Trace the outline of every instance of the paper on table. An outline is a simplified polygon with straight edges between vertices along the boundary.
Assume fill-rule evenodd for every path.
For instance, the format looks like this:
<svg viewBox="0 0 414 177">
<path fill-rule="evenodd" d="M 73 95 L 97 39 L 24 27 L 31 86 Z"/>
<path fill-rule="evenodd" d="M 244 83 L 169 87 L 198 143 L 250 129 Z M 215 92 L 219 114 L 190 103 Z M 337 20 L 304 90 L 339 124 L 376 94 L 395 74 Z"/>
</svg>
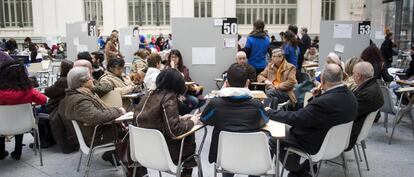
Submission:
<svg viewBox="0 0 414 177">
<path fill-rule="evenodd" d="M 224 38 L 224 47 L 227 48 L 232 48 L 236 47 L 236 39 L 234 38 Z"/>
<path fill-rule="evenodd" d="M 334 27 L 333 38 L 351 38 L 352 36 L 352 24 L 334 24 Z"/>
<path fill-rule="evenodd" d="M 223 19 L 214 19 L 214 26 L 222 26 L 223 24 Z"/>
<path fill-rule="evenodd" d="M 192 50 L 192 63 L 193 65 L 202 64 L 215 64 L 215 47 L 193 47 Z"/>
<path fill-rule="evenodd" d="M 85 23 L 82 23 L 81 26 L 81 32 L 86 32 L 87 30 L 87 25 L 89 24 Z"/>
<path fill-rule="evenodd" d="M 385 39 L 385 35 L 384 35 L 383 31 L 375 31 L 375 39 Z"/>
<path fill-rule="evenodd" d="M 78 45 L 77 48 L 77 53 L 81 52 L 88 51 L 88 46 L 86 45 Z"/>
<path fill-rule="evenodd" d="M 340 44 L 335 44 L 335 46 L 334 51 L 337 52 L 344 53 L 344 45 Z"/>
<path fill-rule="evenodd" d="M 132 36 L 131 35 L 127 35 L 123 38 L 125 39 L 125 43 L 123 43 L 127 46 L 131 46 L 132 44 Z"/>
<path fill-rule="evenodd" d="M 79 38 L 75 37 L 74 39 L 73 37 L 73 45 L 78 46 L 79 44 Z"/>
</svg>

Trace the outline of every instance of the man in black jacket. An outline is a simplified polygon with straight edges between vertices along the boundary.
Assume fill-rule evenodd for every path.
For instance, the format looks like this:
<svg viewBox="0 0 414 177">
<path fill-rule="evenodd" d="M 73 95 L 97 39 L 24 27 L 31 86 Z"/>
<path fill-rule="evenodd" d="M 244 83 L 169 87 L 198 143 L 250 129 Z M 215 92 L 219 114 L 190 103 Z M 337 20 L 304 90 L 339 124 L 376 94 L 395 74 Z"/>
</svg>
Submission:
<svg viewBox="0 0 414 177">
<path fill-rule="evenodd" d="M 212 98 L 204 110 L 201 116 L 201 121 L 205 124 L 214 126 L 209 155 L 209 162 L 212 163 L 216 161 L 217 157 L 218 138 L 221 131 L 238 132 L 255 132 L 260 130 L 269 120 L 265 112 L 263 104 L 258 100 L 252 98 L 252 94 L 248 88 L 249 82 L 246 71 L 247 69 L 245 65 L 233 64 L 228 70 L 227 75 L 227 79 L 225 83 L 225 87 L 220 90 L 217 98 Z M 235 174 L 223 174 L 223 177 L 231 177 Z"/>
<path fill-rule="evenodd" d="M 329 129 L 337 125 L 347 123 L 354 120 L 357 115 L 357 102 L 355 97 L 342 82 L 342 71 L 338 64 L 329 64 L 326 65 L 321 77 L 321 89 L 315 90 L 313 99 L 309 101 L 308 105 L 298 111 L 291 111 L 273 110 L 268 107 L 265 108 L 270 118 L 270 119 L 284 123 L 292 126 L 285 138 L 280 143 L 280 153 L 281 155 L 279 160 L 283 162 L 283 159 L 286 152 L 285 148 L 290 147 L 300 148 L 310 154 L 315 154 L 318 152 Z M 306 175 L 309 170 L 307 162 L 301 165 L 299 164 L 300 156 L 293 154 L 288 156 L 288 159 L 285 168 L 290 171 L 289 177 Z M 274 141 L 271 141 L 271 145 L 274 149 L 275 145 Z"/>
<path fill-rule="evenodd" d="M 361 130 L 367 115 L 374 111 L 378 110 L 383 104 L 383 97 L 379 86 L 375 78 L 373 78 L 374 74 L 373 66 L 367 62 L 359 62 L 354 66 L 353 71 L 353 77 L 355 82 L 357 86 L 353 93 L 357 99 L 358 105 L 358 115 L 353 124 L 349 146 L 346 150 L 347 151 L 352 149 L 356 142 Z"/>
<path fill-rule="evenodd" d="M 301 51 L 301 53 L 303 52 L 303 55 L 306 51 L 306 50 L 310 48 L 311 44 L 311 39 L 307 33 L 308 32 L 307 28 L 303 27 L 302 26 L 301 31 L 302 36 L 301 40 L 303 44 L 303 51 Z"/>
</svg>

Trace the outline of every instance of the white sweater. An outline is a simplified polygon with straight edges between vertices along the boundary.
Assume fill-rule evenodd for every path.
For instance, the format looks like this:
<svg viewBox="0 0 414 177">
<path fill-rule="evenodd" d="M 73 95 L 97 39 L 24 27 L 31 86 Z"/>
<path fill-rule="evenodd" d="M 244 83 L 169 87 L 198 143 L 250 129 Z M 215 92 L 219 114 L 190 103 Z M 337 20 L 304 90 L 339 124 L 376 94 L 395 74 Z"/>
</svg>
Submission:
<svg viewBox="0 0 414 177">
<path fill-rule="evenodd" d="M 155 90 L 156 88 L 156 79 L 158 75 L 160 72 L 160 70 L 156 68 L 150 67 L 149 67 L 146 74 L 145 73 L 144 82 L 145 87 L 149 89 L 150 90 Z"/>
</svg>

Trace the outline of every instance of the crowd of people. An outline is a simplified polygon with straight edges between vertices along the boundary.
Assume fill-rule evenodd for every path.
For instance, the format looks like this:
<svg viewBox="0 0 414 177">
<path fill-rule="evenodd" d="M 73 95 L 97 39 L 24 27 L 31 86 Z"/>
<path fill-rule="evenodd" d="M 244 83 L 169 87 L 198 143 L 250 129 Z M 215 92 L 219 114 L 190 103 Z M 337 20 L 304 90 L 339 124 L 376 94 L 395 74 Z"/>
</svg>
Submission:
<svg viewBox="0 0 414 177">
<path fill-rule="evenodd" d="M 359 57 L 349 58 L 345 64 L 337 54 L 331 53 L 327 56 L 321 74 L 314 79 L 307 77 L 302 68 L 303 63 L 307 61 L 318 62 L 319 58 L 317 38 L 312 41 L 305 28 L 301 28 L 299 38 L 297 25 L 290 25 L 286 31 L 279 33 L 283 41 L 276 41 L 274 36 L 269 37 L 263 21 L 257 20 L 253 25 L 253 30 L 247 37 L 246 44 L 235 55 L 235 62 L 225 71 L 223 88 L 219 91 L 217 97 L 211 99 L 207 102 L 203 95 L 203 87 L 193 80 L 179 50 L 171 48 L 172 41 L 165 41 L 162 36 L 147 42 L 144 36 L 140 37 L 140 49 L 135 53 L 128 76 L 125 71 L 126 65 L 123 54 L 119 51 L 118 33 L 115 29 L 106 41 L 99 40 L 102 51 L 78 53 L 76 61 L 62 60 L 60 67 L 60 76 L 54 84 L 45 89 L 44 94 L 36 90 L 29 80 L 26 68 L 19 62 L 14 60 L 4 52 L 0 52 L 0 105 L 12 105 L 26 103 L 34 103 L 40 106 L 37 111 L 49 114 L 49 125 L 46 129 L 50 129 L 53 138 L 41 138 L 42 147 L 46 148 L 56 143 L 64 153 L 70 153 L 79 149 L 75 132 L 71 120 L 77 120 L 87 145 L 101 145 L 123 137 L 126 133 L 126 127 L 119 128 L 115 134 L 112 126 L 102 124 L 112 121 L 129 111 L 134 112 L 133 124 L 140 127 L 158 130 L 163 133 L 173 161 L 178 163 L 181 141 L 174 139 L 201 123 L 214 126 L 208 159 L 210 163 L 216 162 L 219 135 L 221 131 L 240 132 L 257 132 L 271 119 L 291 126 L 285 138 L 281 140 L 281 163 L 288 147 L 299 148 L 312 155 L 318 152 L 329 129 L 336 125 L 354 121 L 349 148 L 353 147 L 367 115 L 379 109 L 384 104 L 378 79 L 387 82 L 393 81 L 386 70 L 389 66 L 389 57 L 385 51 L 391 37 L 387 34 L 387 39 L 381 49 L 373 44 L 369 45 Z M 301 176 L 309 176 L 309 161 L 300 163 L 300 156 L 291 154 L 288 158 L 285 168 L 290 171 L 288 177 Z M 110 107 L 101 98 L 114 89 L 124 95 L 140 92 L 145 94 L 140 98 L 132 100 L 124 98 L 122 107 Z M 262 102 L 254 98 L 249 88 L 251 82 L 264 82 L 264 90 L 268 98 Z M 298 85 L 305 82 L 313 83 L 313 89 L 306 90 L 313 95 L 306 106 L 302 105 L 304 99 L 296 92 Z M 194 135 L 190 135 L 184 143 L 183 158 L 185 159 L 195 153 L 196 145 Z M 15 135 L 15 148 L 11 155 L 17 161 L 21 156 L 23 135 Z M 186 160 L 181 175 L 185 177 L 191 176 L 196 160 Z M 0 160 L 8 156 L 5 146 L 5 137 L 0 139 Z M 118 164 L 111 159 L 113 151 L 104 153 L 103 160 Z M 278 103 L 290 102 L 288 109 L 278 109 Z M 35 48 L 31 41 L 26 41 L 32 54 L 35 55 Z M 148 172 L 141 166 L 136 176 L 143 176 Z M 270 137 L 271 150 L 276 151 L 276 141 Z M 98 129 L 94 140 L 93 133 L 95 125 L 103 125 Z M 5 50 L 12 54 L 15 49 L 6 46 Z M 200 113 L 190 114 L 193 110 L 204 108 Z M 235 175 L 226 172 L 223 176 L 230 177 Z M 167 50 L 165 57 L 161 54 Z"/>
</svg>

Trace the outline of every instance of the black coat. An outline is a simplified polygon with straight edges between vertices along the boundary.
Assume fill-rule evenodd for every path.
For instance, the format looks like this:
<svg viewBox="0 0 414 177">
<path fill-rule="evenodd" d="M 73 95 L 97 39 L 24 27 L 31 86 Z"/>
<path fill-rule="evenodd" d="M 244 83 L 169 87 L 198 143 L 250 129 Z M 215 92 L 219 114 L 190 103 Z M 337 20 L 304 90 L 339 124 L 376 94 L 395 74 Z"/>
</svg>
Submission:
<svg viewBox="0 0 414 177">
<path fill-rule="evenodd" d="M 390 63 L 392 63 L 393 49 L 392 50 L 393 43 L 391 39 L 385 39 L 383 43 L 381 45 L 380 49 L 382 54 L 385 61 L 385 62 Z"/>
<path fill-rule="evenodd" d="M 303 34 L 301 40 L 304 46 L 304 51 L 303 49 L 304 53 L 309 47 L 310 49 L 311 43 L 311 39 L 308 34 Z"/>
<path fill-rule="evenodd" d="M 65 96 L 65 89 L 68 88 L 67 80 L 66 77 L 61 77 L 51 86 L 46 88 L 45 90 L 45 94 L 49 99 L 47 105 L 46 103 L 46 108 L 49 114 L 50 113 L 58 106 L 60 100 L 62 100 Z"/>
<path fill-rule="evenodd" d="M 351 150 L 352 148 L 355 144 L 359 135 L 367 115 L 374 111 L 375 111 L 382 107 L 383 103 L 384 103 L 382 94 L 379 86 L 375 78 L 372 78 L 364 83 L 360 86 L 355 89 L 354 94 L 357 99 L 358 105 L 358 115 L 353 124 L 350 141 L 349 145 L 346 151 Z"/>
<path fill-rule="evenodd" d="M 217 152 L 218 140 L 220 131 L 239 132 L 255 132 L 260 130 L 269 120 L 265 112 L 263 104 L 259 100 L 248 98 L 243 98 L 239 99 L 228 97 L 223 98 L 215 98 L 211 99 L 209 103 L 204 110 L 201 116 L 201 120 L 204 124 L 214 126 L 210 148 L 209 157 L 209 162 L 212 163 L 216 161 L 217 157 Z"/>
<path fill-rule="evenodd" d="M 307 153 L 314 154 L 318 152 L 329 129 L 334 126 L 352 121 L 357 117 L 357 109 L 358 107 L 356 99 L 352 92 L 348 90 L 346 86 L 341 86 L 328 91 L 321 95 L 313 98 L 306 107 L 297 111 L 267 110 L 270 119 L 284 123 L 292 126 L 289 132 L 288 136 L 298 143 Z"/>
</svg>

